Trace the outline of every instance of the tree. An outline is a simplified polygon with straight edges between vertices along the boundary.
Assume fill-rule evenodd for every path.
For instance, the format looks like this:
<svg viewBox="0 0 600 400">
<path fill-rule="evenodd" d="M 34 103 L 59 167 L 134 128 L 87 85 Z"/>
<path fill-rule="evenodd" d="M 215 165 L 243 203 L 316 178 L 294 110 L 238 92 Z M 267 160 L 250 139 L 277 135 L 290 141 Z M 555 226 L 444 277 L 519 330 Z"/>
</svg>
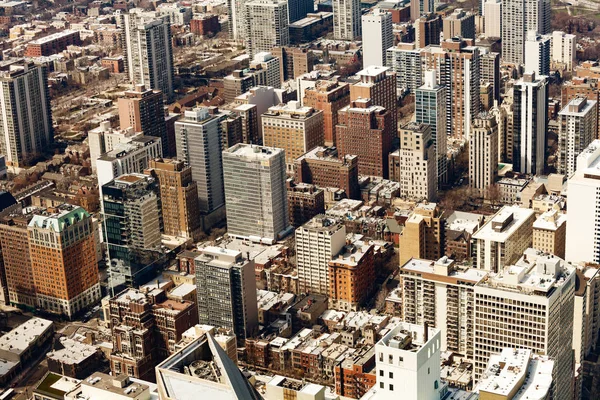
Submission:
<svg viewBox="0 0 600 400">
<path fill-rule="evenodd" d="M 487 190 L 486 191 L 486 198 L 494 208 L 500 202 L 502 194 L 499 185 L 495 184 L 488 186 Z"/>
</svg>

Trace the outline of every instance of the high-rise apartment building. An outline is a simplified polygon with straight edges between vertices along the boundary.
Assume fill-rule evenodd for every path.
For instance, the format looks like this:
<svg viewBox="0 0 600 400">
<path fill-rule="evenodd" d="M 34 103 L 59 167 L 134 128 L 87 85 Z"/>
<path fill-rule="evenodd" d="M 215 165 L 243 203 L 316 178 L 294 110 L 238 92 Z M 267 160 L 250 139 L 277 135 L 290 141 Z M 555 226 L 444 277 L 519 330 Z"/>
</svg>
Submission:
<svg viewBox="0 0 600 400">
<path fill-rule="evenodd" d="M 429 45 L 439 45 L 441 33 L 443 32 L 443 21 L 441 15 L 432 12 L 421 15 L 414 23 L 415 35 L 415 46 L 418 50 Z"/>
<path fill-rule="evenodd" d="M 135 84 L 140 84 L 150 89 L 160 90 L 168 101 L 172 101 L 174 94 L 173 90 L 174 82 L 174 69 L 170 25 L 168 18 L 151 18 L 141 13 L 126 13 L 122 15 L 123 37 L 123 47 L 126 58 L 126 71 L 129 75 L 130 81 Z"/>
<path fill-rule="evenodd" d="M 348 83 L 329 80 L 320 80 L 315 83 L 315 88 L 307 88 L 304 93 L 303 106 L 312 108 L 323 111 L 324 139 L 325 146 L 335 146 L 337 142 L 335 132 L 336 125 L 338 124 L 338 111 L 349 104 L 350 100 L 350 91 Z"/>
<path fill-rule="evenodd" d="M 275 47 L 287 46 L 289 43 L 288 1 L 284 0 L 251 0 L 242 3 L 245 8 L 246 39 L 246 46 L 251 57 L 260 52 L 268 52 Z"/>
<path fill-rule="evenodd" d="M 444 238 L 444 220 L 442 210 L 438 207 L 436 203 L 419 203 L 405 222 L 405 226 L 399 238 L 399 249 L 400 247 L 399 261 L 400 265 L 403 265 L 412 258 L 418 259 L 437 260 L 441 258 L 442 254 Z"/>
<path fill-rule="evenodd" d="M 262 137 L 259 132 L 259 116 L 257 106 L 253 104 L 241 104 L 234 108 L 233 112 L 242 118 L 242 143 L 249 144 L 262 144 Z"/>
<path fill-rule="evenodd" d="M 519 206 L 504 206 L 473 235 L 473 239 L 476 244 L 476 267 L 482 269 L 493 272 L 498 272 L 503 270 L 503 268 L 512 264 L 518 260 L 526 249 L 530 247 L 532 243 L 533 225 L 535 218 L 535 212 L 531 209 L 520 208 Z"/>
<path fill-rule="evenodd" d="M 130 127 L 124 130 L 119 130 L 111 128 L 111 121 L 102 121 L 98 127 L 88 131 L 88 144 L 90 152 L 90 158 L 92 170 L 95 172 L 97 168 L 96 163 L 99 157 L 105 153 L 110 152 L 118 143 L 130 143 L 134 137 L 141 136 Z"/>
<path fill-rule="evenodd" d="M 573 340 L 573 347 L 575 354 L 575 363 L 579 364 L 593 351 L 597 349 L 598 343 L 598 337 L 600 333 L 600 302 L 598 301 L 600 297 L 600 270 L 597 266 L 593 265 L 578 269 L 576 273 L 576 287 L 574 303 Z"/>
<path fill-rule="evenodd" d="M 475 39 L 475 16 L 472 12 L 467 12 L 460 8 L 457 8 L 443 20 L 443 34 L 445 40 L 457 37 L 465 39 Z"/>
<path fill-rule="evenodd" d="M 143 84 L 137 84 L 133 90 L 125 91 L 125 97 L 118 99 L 119 120 L 121 129 L 125 130 L 131 127 L 134 132 L 140 132 L 147 136 L 159 137 L 161 139 L 163 156 L 167 157 L 172 155 L 169 150 L 169 141 L 167 135 L 167 128 L 165 120 L 165 114 L 163 102 L 163 93 L 159 90 L 146 89 Z"/>
<path fill-rule="evenodd" d="M 32 62 L 19 60 L 3 64 L 0 68 L 0 85 L 2 92 L 0 99 L 0 105 L 4 111 L 0 117 L 0 152 L 6 156 L 6 164 L 17 167 L 25 165 L 36 155 L 47 150 L 53 141 L 53 129 L 46 67 L 36 65 Z"/>
<path fill-rule="evenodd" d="M 280 75 L 283 83 L 291 79 L 295 79 L 302 75 L 312 71 L 315 61 L 315 55 L 312 50 L 306 47 L 284 46 L 271 49 L 272 54 L 280 59 L 281 71 Z"/>
<path fill-rule="evenodd" d="M 435 4 L 434 0 L 410 0 L 410 17 L 412 21 L 415 21 L 423 15 L 426 14 L 435 13 Z"/>
<path fill-rule="evenodd" d="M 525 63 L 524 72 L 533 72 L 538 75 L 543 75 L 548 76 L 550 72 L 551 37 L 539 35 L 534 31 L 528 31 L 525 42 L 524 65 Z"/>
<path fill-rule="evenodd" d="M 262 114 L 261 119 L 262 120 L 263 142 L 265 146 L 279 148 L 285 151 L 286 162 L 288 166 L 288 170 L 292 170 L 295 159 L 318 146 L 322 146 L 324 142 L 324 137 L 323 112 L 309 107 L 301 107 L 298 101 L 291 101 L 285 104 L 270 107 L 266 113 Z"/>
<path fill-rule="evenodd" d="M 440 330 L 441 334 L 441 350 L 460 354 L 469 360 L 473 360 L 473 328 L 474 314 L 472 305 L 474 300 L 474 286 L 486 277 L 487 272 L 458 266 L 454 260 L 443 257 L 437 261 L 433 261 L 413 258 L 400 267 L 400 279 L 402 291 L 402 315 L 405 322 L 421 325 L 427 324 Z"/>
<path fill-rule="evenodd" d="M 435 151 L 437 163 L 436 168 L 438 187 L 447 181 L 448 176 L 447 165 L 447 136 L 446 99 L 447 101 L 446 88 L 437 83 L 435 70 L 425 71 L 424 84 L 415 91 L 415 121 L 420 124 L 428 124 L 431 130 L 431 136 L 434 141 Z"/>
<path fill-rule="evenodd" d="M 352 101 L 350 105 L 345 107 L 339 111 L 339 120 L 336 128 L 337 144 L 340 157 L 348 155 L 357 155 L 359 175 L 376 176 L 387 178 L 389 164 L 388 157 L 391 150 L 394 132 L 391 112 L 382 107 L 372 105 L 369 98 Z"/>
<path fill-rule="evenodd" d="M 375 278 L 375 267 L 374 258 L 375 246 L 366 242 L 360 241 L 355 241 L 345 246 L 342 252 L 328 263 L 329 286 L 329 290 L 328 294 L 331 308 L 338 310 L 355 311 L 368 300 L 373 291 Z"/>
<path fill-rule="evenodd" d="M 597 101 L 598 116 L 598 132 L 594 138 L 600 138 L 600 92 L 595 82 L 585 79 L 580 80 L 564 82 L 561 91 L 561 104 L 566 105 L 572 100 L 578 97 L 585 97 L 589 100 Z"/>
<path fill-rule="evenodd" d="M 392 47 L 394 43 L 394 36 L 392 26 L 392 14 L 377 8 L 369 13 L 362 16 L 362 41 L 370 45 L 363 47 L 363 67 L 365 68 L 372 65 L 377 66 L 386 66 L 386 53 L 387 49 Z"/>
<path fill-rule="evenodd" d="M 94 230 L 91 217 L 83 208 L 68 204 L 64 204 L 56 209 L 49 209 L 45 212 L 34 215 L 27 228 L 29 236 L 29 251 L 38 307 L 56 314 L 63 314 L 70 318 L 77 313 L 98 302 L 101 298 Z"/>
<path fill-rule="evenodd" d="M 333 18 L 334 38 L 342 40 L 354 40 L 361 35 L 361 17 L 360 0 L 333 0 Z"/>
<path fill-rule="evenodd" d="M 577 158 L 589 145 L 596 136 L 597 128 L 597 109 L 598 103 L 593 100 L 588 100 L 584 97 L 577 97 L 569 102 L 559 113 L 560 128 L 559 133 L 559 155 L 558 172 L 565 175 L 570 176 L 575 172 Z"/>
<path fill-rule="evenodd" d="M 487 113 L 481 113 L 474 119 L 469 144 L 469 180 L 470 186 L 483 192 L 490 186 L 494 184 L 498 175 L 498 126 L 494 115 Z"/>
<path fill-rule="evenodd" d="M 200 211 L 206 214 L 210 214 L 222 207 L 225 201 L 223 186 L 222 155 L 221 157 L 222 128 L 219 117 L 210 113 L 208 108 L 202 107 L 185 111 L 184 118 L 175 123 L 177 151 L 178 159 L 182 160 L 192 168 L 193 179 L 197 182 L 198 195 Z"/>
<path fill-rule="evenodd" d="M 387 65 L 396 75 L 396 94 L 401 95 L 407 92 L 412 93 L 423 84 L 423 75 L 420 49 L 416 48 L 415 43 L 399 43 L 395 46 L 387 50 Z"/>
<path fill-rule="evenodd" d="M 337 188 L 344 192 L 345 196 L 351 199 L 356 199 L 360 198 L 360 189 L 358 181 L 358 157 L 355 155 L 349 155 L 338 157 L 338 150 L 334 147 L 318 147 L 296 159 L 295 164 L 295 181 L 315 185 L 322 188 Z"/>
<path fill-rule="evenodd" d="M 324 190 L 316 187 L 315 185 L 303 183 L 293 183 L 292 179 L 287 179 L 287 194 L 289 213 L 289 220 L 291 225 L 295 227 L 299 227 L 316 216 L 325 212 L 325 201 Z"/>
<path fill-rule="evenodd" d="M 534 73 L 527 73 L 513 86 L 513 169 L 518 172 L 529 174 L 543 174 L 546 166 L 546 137 L 548 122 L 548 97 L 547 80 L 545 76 L 538 76 Z"/>
<path fill-rule="evenodd" d="M 541 214 L 536 220 L 533 225 L 533 237 L 532 248 L 536 249 L 548 254 L 552 254 L 563 259 L 565 258 L 567 215 L 554 208 Z"/>
<path fill-rule="evenodd" d="M 396 107 L 397 103 L 396 88 L 396 74 L 386 67 L 371 66 L 356 73 L 360 81 L 350 86 L 350 101 L 354 101 L 360 98 L 365 99 L 370 99 L 372 105 L 383 107 L 391 113 L 392 121 L 392 132 L 394 136 L 397 135 L 397 118 Z"/>
<path fill-rule="evenodd" d="M 573 331 L 575 276 L 575 267 L 552 255 L 543 254 L 533 249 L 526 249 L 516 263 L 511 263 L 475 286 L 474 316 L 474 361 L 475 381 L 480 380 L 486 368 L 487 362 L 492 354 L 499 353 L 506 347 L 525 348 L 550 357 L 556 362 L 553 377 L 554 384 L 552 398 L 559 399 L 572 399 L 574 365 L 573 354 Z"/>
<path fill-rule="evenodd" d="M 500 38 L 502 35 L 502 0 L 486 0 L 484 3 L 484 33 L 486 38 Z"/>
<path fill-rule="evenodd" d="M 229 235 L 271 242 L 278 240 L 283 237 L 289 232 L 288 211 L 286 191 L 286 168 L 284 151 L 280 149 L 253 145 L 239 144 L 223 152 L 223 173 L 224 177 L 228 233 Z"/>
<path fill-rule="evenodd" d="M 438 160 L 436 156 L 435 143 L 431 133 L 431 129 L 430 125 L 415 122 L 411 122 L 401 127 L 400 132 L 400 193 L 401 197 L 418 201 L 424 200 L 431 201 L 437 196 L 437 184 L 438 180 L 437 171 L 437 166 Z"/>
<path fill-rule="evenodd" d="M 500 102 L 500 88 L 502 84 L 500 76 L 500 54 L 495 52 L 491 52 L 484 48 L 480 48 L 481 50 L 479 59 L 480 69 L 480 78 L 481 82 L 488 83 L 491 85 L 491 90 L 493 95 L 493 99 Z"/>
<path fill-rule="evenodd" d="M 282 60 L 276 56 L 275 58 L 271 52 L 262 51 L 255 54 L 253 59 L 248 66 L 252 69 L 265 71 L 265 78 L 263 81 L 258 83 L 275 88 L 280 88 L 283 81 L 283 77 L 281 74 L 282 69 L 281 66 Z"/>
<path fill-rule="evenodd" d="M 561 31 L 553 31 L 551 38 L 552 38 L 551 45 L 552 49 L 551 54 L 551 61 L 563 67 L 567 70 L 572 70 L 576 62 L 576 36 L 572 34 L 568 34 Z"/>
<path fill-rule="evenodd" d="M 340 253 L 346 244 L 346 230 L 344 225 L 323 215 L 319 215 L 314 218 L 296 230 L 295 235 L 298 278 L 299 289 L 302 291 L 317 294 L 329 294 L 330 290 L 330 277 L 328 263 Z"/>
<path fill-rule="evenodd" d="M 254 266 L 254 261 L 244 258 L 242 252 L 209 246 L 201 250 L 202 254 L 194 259 L 196 277 L 198 314 L 200 323 L 230 329 L 235 333 L 239 340 L 243 340 L 256 334 L 258 329 L 258 313 L 256 295 L 256 286 Z"/>
<path fill-rule="evenodd" d="M 525 61 L 525 41 L 527 36 L 527 32 L 531 30 L 543 35 L 550 33 L 551 6 L 549 0 L 503 0 L 501 8 L 502 16 L 501 34 L 502 48 L 502 57 L 504 62 L 516 64 L 523 64 Z"/>
<path fill-rule="evenodd" d="M 200 236 L 202 228 L 202 221 L 200 213 L 197 192 L 197 183 L 193 180 L 191 167 L 185 165 L 183 161 L 167 159 L 157 159 L 150 161 L 147 172 L 157 179 L 159 185 L 164 232 L 167 236 L 168 235 L 196 240 Z"/>
</svg>

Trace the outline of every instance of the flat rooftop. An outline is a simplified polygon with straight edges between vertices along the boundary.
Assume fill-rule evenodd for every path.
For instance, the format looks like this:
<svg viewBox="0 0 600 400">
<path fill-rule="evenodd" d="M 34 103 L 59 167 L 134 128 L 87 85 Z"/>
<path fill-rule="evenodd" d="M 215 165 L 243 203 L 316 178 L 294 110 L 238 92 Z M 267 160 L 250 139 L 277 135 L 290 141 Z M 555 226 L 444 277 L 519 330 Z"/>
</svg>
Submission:
<svg viewBox="0 0 600 400">
<path fill-rule="evenodd" d="M 62 363 L 71 365 L 78 364 L 97 353 L 97 347 L 90 345 L 65 337 L 61 337 L 60 341 L 63 347 L 65 348 L 47 353 L 46 357 L 58 361 Z"/>
<path fill-rule="evenodd" d="M 534 210 L 530 209 L 522 208 L 518 206 L 504 206 L 476 232 L 473 236 L 474 239 L 490 240 L 496 242 L 504 242 L 513 235 L 514 232 L 519 228 L 530 218 L 534 215 Z M 497 228 L 502 225 L 502 229 Z"/>
<path fill-rule="evenodd" d="M 266 160 L 273 158 L 284 152 L 284 150 L 278 148 L 255 145 L 243 144 L 240 143 L 224 151 L 224 154 L 229 154 L 236 157 L 247 159 L 255 161 Z"/>
<path fill-rule="evenodd" d="M 17 355 L 21 354 L 37 341 L 37 339 L 49 329 L 53 328 L 53 322 L 51 321 L 40 318 L 32 318 L 12 330 L 1 337 L 0 338 L 0 350 L 6 351 Z"/>
<path fill-rule="evenodd" d="M 488 272 L 484 270 L 472 268 L 456 267 L 455 269 L 451 269 L 447 274 L 439 273 L 436 269 L 436 263 L 435 261 L 413 258 L 405 263 L 401 268 L 401 271 L 410 272 L 412 273 L 429 275 L 430 279 L 435 280 L 437 276 L 441 280 L 443 280 L 447 277 L 453 278 L 458 281 L 470 282 L 474 284 L 479 282 L 487 276 Z"/>
</svg>

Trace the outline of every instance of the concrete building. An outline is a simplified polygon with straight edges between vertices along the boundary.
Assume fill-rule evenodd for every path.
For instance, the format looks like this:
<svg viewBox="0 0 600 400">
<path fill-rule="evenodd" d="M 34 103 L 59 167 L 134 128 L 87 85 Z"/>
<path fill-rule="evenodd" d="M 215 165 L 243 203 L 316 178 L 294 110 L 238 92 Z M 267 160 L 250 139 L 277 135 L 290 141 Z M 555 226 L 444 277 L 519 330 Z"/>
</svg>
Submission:
<svg viewBox="0 0 600 400">
<path fill-rule="evenodd" d="M 484 33 L 486 38 L 500 38 L 502 35 L 502 0 L 486 0 L 484 3 Z"/>
<path fill-rule="evenodd" d="M 435 2 L 432 0 L 410 0 L 410 20 L 415 21 L 424 14 L 435 13 Z"/>
<path fill-rule="evenodd" d="M 560 128 L 559 133 L 559 153 L 558 172 L 564 175 L 571 176 L 575 171 L 577 158 L 589 145 L 596 136 L 597 130 L 597 109 L 598 105 L 597 101 L 592 100 L 588 100 L 584 97 L 577 97 L 569 102 L 559 113 Z"/>
<path fill-rule="evenodd" d="M 254 275 L 254 261 L 244 258 L 241 252 L 237 251 L 214 247 L 206 247 L 201 250 L 202 254 L 194 260 L 197 286 L 199 322 L 205 324 L 231 329 L 241 341 L 256 334 L 258 327 L 258 314 L 256 298 L 256 283 Z"/>
<path fill-rule="evenodd" d="M 551 6 L 549 0 L 503 0 L 501 8 L 502 12 L 502 34 L 501 36 L 503 61 L 515 64 L 523 64 L 525 61 L 525 43 L 528 31 L 534 31 L 541 35 L 550 34 Z"/>
<path fill-rule="evenodd" d="M 429 12 L 421 15 L 414 23 L 415 35 L 415 45 L 418 50 L 429 45 L 440 45 L 440 38 L 443 31 L 443 21 L 442 16 L 433 12 Z"/>
<path fill-rule="evenodd" d="M 307 0 L 293 0 L 288 3 L 289 11 L 289 24 L 306 18 L 307 14 L 314 13 L 315 9 L 313 1 Z"/>
<path fill-rule="evenodd" d="M 551 37 L 539 35 L 534 31 L 528 31 L 525 42 L 524 65 L 525 63 L 524 71 L 529 73 L 533 72 L 538 76 L 543 75 L 548 76 L 550 73 Z"/>
<path fill-rule="evenodd" d="M 335 0 L 332 2 L 333 8 L 334 20 L 333 22 L 335 39 L 352 41 L 361 35 L 361 17 L 360 0 Z"/>
<path fill-rule="evenodd" d="M 125 98 L 118 98 L 119 121 L 121 130 L 125 130 L 131 127 L 134 132 L 140 132 L 147 136 L 160 137 L 162 145 L 162 154 L 166 157 L 175 155 L 170 152 L 166 126 L 162 92 L 159 90 L 146 89 L 143 84 L 138 84 L 131 90 L 125 91 Z"/>
<path fill-rule="evenodd" d="M 483 216 L 479 214 L 459 211 L 448 211 L 444 213 L 445 224 L 444 235 L 444 245 L 446 257 L 460 262 L 471 258 L 473 253 L 472 251 L 473 247 L 472 235 L 483 225 Z"/>
<path fill-rule="evenodd" d="M 63 398 L 69 400 L 75 400 L 78 398 L 92 398 L 102 400 L 112 399 L 119 400 L 149 400 L 152 398 L 151 389 L 149 382 L 139 379 L 122 375 L 116 377 L 100 372 L 94 372 L 72 389 L 65 393 Z"/>
<path fill-rule="evenodd" d="M 288 2 L 283 0 L 253 0 L 242 3 L 245 8 L 245 18 L 244 22 L 247 36 L 245 37 L 248 53 L 252 56 L 260 52 L 268 52 L 275 47 L 287 46 L 289 44 L 288 11 Z"/>
<path fill-rule="evenodd" d="M 259 127 L 259 115 L 257 106 L 253 104 L 241 104 L 233 109 L 233 112 L 241 118 L 242 122 L 242 143 L 249 144 L 261 144 L 262 140 L 261 131 Z"/>
<path fill-rule="evenodd" d="M 401 95 L 408 92 L 412 93 L 423 84 L 423 74 L 421 62 L 421 54 L 420 49 L 416 48 L 415 43 L 399 43 L 395 46 L 387 49 L 387 61 L 386 65 L 395 73 L 397 78 L 396 83 L 396 95 Z"/>
<path fill-rule="evenodd" d="M 580 268 L 576 272 L 576 286 L 574 304 L 573 343 L 573 347 L 575 354 L 575 364 L 581 364 L 589 354 L 596 351 L 598 341 L 600 317 L 600 305 L 597 300 L 600 295 L 600 271 L 596 265 Z"/>
<path fill-rule="evenodd" d="M 210 113 L 209 108 L 201 107 L 185 111 L 183 119 L 178 120 L 175 124 L 177 152 L 178 159 L 183 161 L 192 168 L 193 179 L 197 182 L 198 198 L 200 211 L 205 214 L 211 214 L 223 206 L 225 201 L 225 196 L 223 188 L 223 177 L 221 149 L 222 135 L 222 128 L 218 116 Z"/>
<path fill-rule="evenodd" d="M 522 79 L 515 83 L 513 90 L 514 111 L 513 120 L 513 171 L 528 174 L 543 174 L 546 166 L 546 137 L 548 122 L 548 104 L 547 77 L 539 76 L 534 73 L 525 73 Z"/>
<path fill-rule="evenodd" d="M 491 91 L 493 96 L 492 105 L 494 100 L 501 102 L 500 93 L 500 89 L 502 85 L 500 74 L 500 53 L 492 52 L 485 48 L 480 48 L 481 50 L 479 59 L 480 71 L 480 80 L 484 83 L 488 83 L 491 87 Z"/>
<path fill-rule="evenodd" d="M 552 31 L 552 42 L 551 61 L 563 67 L 570 72 L 576 64 L 576 36 L 572 34 L 568 34 L 561 31 Z"/>
<path fill-rule="evenodd" d="M 320 214 L 296 230 L 295 234 L 296 242 L 296 251 L 299 287 L 301 291 L 317 294 L 329 294 L 331 278 L 329 271 L 329 262 L 336 257 L 343 249 L 346 243 L 346 230 L 344 225 Z"/>
<path fill-rule="evenodd" d="M 0 119 L 0 152 L 6 156 L 6 165 L 16 167 L 25 166 L 35 154 L 46 151 L 53 142 L 53 129 L 46 67 L 38 66 L 31 62 L 16 60 L 18 61 L 4 63 L 0 68 L 0 85 L 2 92 L 0 99 L 0 105 L 4 111 Z"/>
<path fill-rule="evenodd" d="M 402 292 L 402 313 L 404 322 L 433 327 L 439 329 L 441 333 L 441 351 L 447 351 L 457 353 L 469 360 L 473 360 L 473 326 L 474 314 L 472 305 L 474 298 L 474 286 L 487 276 L 487 272 L 471 268 L 460 267 L 453 260 L 443 257 L 437 261 L 433 261 L 413 258 L 400 267 L 400 277 Z"/>
<path fill-rule="evenodd" d="M 90 152 L 90 158 L 92 171 L 96 172 L 97 168 L 96 164 L 98 159 L 102 155 L 113 150 L 116 145 L 120 143 L 130 143 L 134 137 L 142 136 L 140 134 L 135 132 L 133 128 L 129 127 L 123 130 L 112 129 L 110 121 L 102 121 L 98 127 L 88 131 L 88 144 Z M 161 98 L 161 106 L 162 104 L 162 96 Z"/>
<path fill-rule="evenodd" d="M 376 7 L 374 10 L 367 14 L 362 15 L 362 40 L 370 45 L 363 47 L 363 68 L 373 65 L 376 66 L 386 66 L 386 51 L 394 45 L 394 37 L 392 27 L 392 14 Z"/>
<path fill-rule="evenodd" d="M 515 206 L 504 206 L 473 235 L 473 238 L 476 242 L 476 264 L 477 268 L 493 272 L 497 272 L 502 271 L 504 267 L 512 264 L 518 260 L 526 249 L 530 247 L 532 243 L 533 225 L 535 218 L 534 210 L 522 208 Z"/>
<path fill-rule="evenodd" d="M 388 156 L 391 150 L 394 134 L 392 112 L 380 106 L 374 106 L 369 98 L 365 98 L 352 101 L 349 106 L 342 108 L 339 112 L 339 121 L 336 127 L 337 145 L 340 158 L 349 155 L 358 155 L 358 171 L 360 175 L 376 176 L 387 178 L 389 163 Z"/>
<path fill-rule="evenodd" d="M 45 213 L 35 215 L 28 224 L 29 242 L 29 250 L 38 307 L 47 311 L 58 314 L 62 314 L 70 318 L 99 301 L 101 296 L 95 245 L 95 238 L 91 216 L 82 208 L 68 204 L 64 204 L 56 210 L 49 210 Z"/>
<path fill-rule="evenodd" d="M 249 65 L 251 69 L 259 70 L 260 69 L 266 71 L 266 79 L 261 83 L 267 86 L 275 88 L 280 88 L 283 81 L 283 76 L 281 75 L 283 59 L 274 56 L 271 52 L 263 51 L 265 52 L 259 52 L 255 54 L 253 59 Z"/>
<path fill-rule="evenodd" d="M 135 84 L 140 84 L 150 89 L 160 90 L 165 97 L 165 101 L 172 101 L 174 94 L 173 90 L 174 82 L 174 69 L 170 25 L 168 18 L 153 18 L 141 13 L 126 13 L 121 15 L 124 32 L 122 45 L 127 61 L 125 68 L 131 82 Z"/>
<path fill-rule="evenodd" d="M 326 146 L 335 146 L 337 142 L 335 132 L 336 126 L 338 123 L 338 111 L 349 104 L 350 100 L 350 86 L 344 82 L 329 80 L 318 80 L 315 84 L 314 88 L 307 88 L 304 92 L 304 97 L 301 104 L 306 107 L 310 107 L 323 112 L 324 138 L 324 142 Z"/>
<path fill-rule="evenodd" d="M 301 107 L 298 101 L 291 101 L 285 104 L 270 107 L 267 112 L 262 115 L 262 120 L 263 142 L 265 146 L 279 148 L 285 150 L 286 163 L 288 167 L 288 171 L 292 171 L 295 159 L 318 146 L 322 146 L 324 142 L 323 116 L 323 112 L 309 107 Z"/>
<path fill-rule="evenodd" d="M 279 375 L 275 375 L 266 385 L 266 390 L 265 397 L 269 399 L 278 400 L 284 400 L 291 396 L 297 399 L 308 400 L 321 400 L 325 399 L 326 388 L 323 386 L 289 378 Z"/>
<path fill-rule="evenodd" d="M 474 368 L 476 381 L 483 380 L 486 367 L 491 356 L 501 352 L 503 348 L 512 346 L 528 349 L 537 353 L 546 355 L 554 360 L 552 399 L 572 398 L 574 365 L 573 360 L 573 334 L 574 296 L 576 275 L 574 267 L 553 255 L 545 255 L 534 249 L 527 249 L 516 263 L 509 263 L 496 274 L 490 274 L 486 279 L 475 286 L 475 329 Z M 503 317 L 503 323 L 493 326 L 497 321 L 499 312 Z"/>
<path fill-rule="evenodd" d="M 426 204 L 420 203 L 415 208 L 413 212 L 405 222 L 405 226 L 400 235 L 399 242 L 400 253 L 399 258 L 400 265 L 403 265 L 412 258 L 418 259 L 437 260 L 442 257 L 442 253 L 444 237 L 444 221 L 442 212 L 435 202 Z"/>
<path fill-rule="evenodd" d="M 449 15 L 443 19 L 443 36 L 445 40 L 456 37 L 460 37 L 464 39 L 475 39 L 475 15 L 470 12 L 465 12 L 462 8 L 457 8 Z"/>
<path fill-rule="evenodd" d="M 386 67 L 371 66 L 360 71 L 356 74 L 360 81 L 350 86 L 350 101 L 358 100 L 359 98 L 371 100 L 372 105 L 382 107 L 391 112 L 392 122 L 392 132 L 394 136 L 397 134 L 397 113 L 392 111 L 396 109 L 397 101 L 396 90 L 396 74 Z"/>
<path fill-rule="evenodd" d="M 437 162 L 436 169 L 438 187 L 447 181 L 448 176 L 447 165 L 447 124 L 446 113 L 447 109 L 446 104 L 447 97 L 446 88 L 437 83 L 435 70 L 427 70 L 424 75 L 424 85 L 418 88 L 415 92 L 415 121 L 420 124 L 426 124 L 430 126 L 432 139 L 434 140 L 435 154 Z"/>
<path fill-rule="evenodd" d="M 277 47 L 272 49 L 271 53 L 280 59 L 281 72 L 280 73 L 282 82 L 285 82 L 291 79 L 296 79 L 302 75 L 312 71 L 316 58 L 312 50 L 305 47 L 287 46 Z M 292 33 L 294 24 L 290 24 L 290 40 L 294 45 Z M 299 97 L 298 101 L 302 101 Z M 330 21 L 332 18 L 330 15 Z"/>
<path fill-rule="evenodd" d="M 411 122 L 400 128 L 400 193 L 401 197 L 418 201 L 426 200 L 431 202 L 437 195 L 437 161 L 434 138 L 432 137 L 430 125 L 421 123 Z"/>
<path fill-rule="evenodd" d="M 19 325 L 8 332 L 0 336 L 0 358 L 4 364 L 14 363 L 18 365 L 18 369 L 25 368 L 27 363 L 37 358 L 41 350 L 45 348 L 52 339 L 54 334 L 54 322 L 44 319 L 38 317 L 34 317 Z"/>
<path fill-rule="evenodd" d="M 557 210 L 553 209 L 545 212 L 537 218 L 533 225 L 533 240 L 532 247 L 545 253 L 552 254 L 563 259 L 565 258 L 567 215 Z"/>
<path fill-rule="evenodd" d="M 286 175 L 285 156 L 283 150 L 279 149 L 252 145 L 239 144 L 223 152 L 223 173 L 224 177 L 228 232 L 230 236 L 236 236 L 258 241 L 273 242 L 283 237 L 289 232 L 288 209 L 286 191 Z"/>
<path fill-rule="evenodd" d="M 474 119 L 469 144 L 469 182 L 470 186 L 483 192 L 491 185 L 495 184 L 498 174 L 498 126 L 494 115 L 486 113 L 481 113 Z"/>
</svg>

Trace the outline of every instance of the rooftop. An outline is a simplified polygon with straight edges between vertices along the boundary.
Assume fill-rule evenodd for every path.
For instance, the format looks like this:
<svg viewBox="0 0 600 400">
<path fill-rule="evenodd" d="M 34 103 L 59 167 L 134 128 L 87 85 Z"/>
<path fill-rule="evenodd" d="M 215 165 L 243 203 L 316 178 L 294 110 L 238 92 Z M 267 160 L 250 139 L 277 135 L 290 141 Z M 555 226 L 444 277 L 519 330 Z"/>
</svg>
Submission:
<svg viewBox="0 0 600 400">
<path fill-rule="evenodd" d="M 478 229 L 480 225 L 483 221 L 483 216 L 479 214 L 472 213 L 459 211 L 453 211 L 446 219 L 446 229 L 456 231 L 466 231 L 472 234 Z"/>
<path fill-rule="evenodd" d="M 116 395 L 132 398 L 138 398 L 144 391 L 149 391 L 149 387 L 148 385 L 137 382 L 130 381 L 128 376 L 120 375 L 115 377 L 99 372 L 95 372 L 89 377 L 80 382 L 85 395 L 85 387 L 93 387 L 97 390 L 101 390 L 112 393 Z"/>
<path fill-rule="evenodd" d="M 35 317 L 27 321 L 0 337 L 0 350 L 6 351 L 14 354 L 19 355 L 29 348 L 29 346 L 36 342 L 39 337 L 45 332 L 53 327 L 53 322 L 45 319 Z"/>
<path fill-rule="evenodd" d="M 487 276 L 487 271 L 479 269 L 461 267 L 454 265 L 453 260 L 450 260 L 446 257 L 442 257 L 439 261 L 433 261 L 413 258 L 405 263 L 401 268 L 401 272 L 430 275 L 427 277 L 435 281 L 438 276 L 440 280 L 447 281 L 447 279 L 440 277 L 449 277 L 454 279 L 455 281 L 468 282 L 475 284 L 479 282 Z"/>
<path fill-rule="evenodd" d="M 313 231 L 334 233 L 342 229 L 342 224 L 337 221 L 333 218 L 330 218 L 322 214 L 321 214 L 314 217 L 310 220 L 300 227 L 300 229 Z"/>
<path fill-rule="evenodd" d="M 504 242 L 512 236 L 514 232 L 524 224 L 529 219 L 534 215 L 534 211 L 530 209 L 522 208 L 518 206 L 504 206 L 476 232 L 473 236 L 474 239 L 488 240 L 496 242 Z"/>
<path fill-rule="evenodd" d="M 81 362 L 97 353 L 97 348 L 93 346 L 65 337 L 60 337 L 60 343 L 65 348 L 47 353 L 46 357 L 60 362 L 64 364 L 78 364 Z"/>
<path fill-rule="evenodd" d="M 245 159 L 255 161 L 267 160 L 275 157 L 279 154 L 284 152 L 284 150 L 278 148 L 255 145 L 245 144 L 240 143 L 224 151 L 224 154 L 229 154 L 236 157 Z"/>
<path fill-rule="evenodd" d="M 545 212 L 538 217 L 534 223 L 533 226 L 534 229 L 538 229 L 554 231 L 561 227 L 567 220 L 567 214 L 562 213 L 555 209 L 550 210 Z"/>
<path fill-rule="evenodd" d="M 39 45 L 55 40 L 59 39 L 63 37 L 69 36 L 76 33 L 76 31 L 70 30 L 67 29 L 56 33 L 51 34 L 47 36 L 29 42 L 29 44 L 35 45 Z M 0 3 L 1 7 L 2 3 Z"/>
<path fill-rule="evenodd" d="M 424 326 L 409 323 L 405 322 L 401 322 L 384 336 L 377 344 L 379 346 L 383 346 L 415 353 L 419 351 L 428 341 L 433 339 L 434 336 L 440 332 L 439 329 L 429 327 L 426 335 Z"/>
<path fill-rule="evenodd" d="M 34 215 L 29 224 L 29 227 L 54 230 L 56 232 L 61 232 L 68 227 L 90 216 L 83 208 L 66 203 L 56 208 L 48 208 L 45 212 L 37 213 Z"/>
</svg>

